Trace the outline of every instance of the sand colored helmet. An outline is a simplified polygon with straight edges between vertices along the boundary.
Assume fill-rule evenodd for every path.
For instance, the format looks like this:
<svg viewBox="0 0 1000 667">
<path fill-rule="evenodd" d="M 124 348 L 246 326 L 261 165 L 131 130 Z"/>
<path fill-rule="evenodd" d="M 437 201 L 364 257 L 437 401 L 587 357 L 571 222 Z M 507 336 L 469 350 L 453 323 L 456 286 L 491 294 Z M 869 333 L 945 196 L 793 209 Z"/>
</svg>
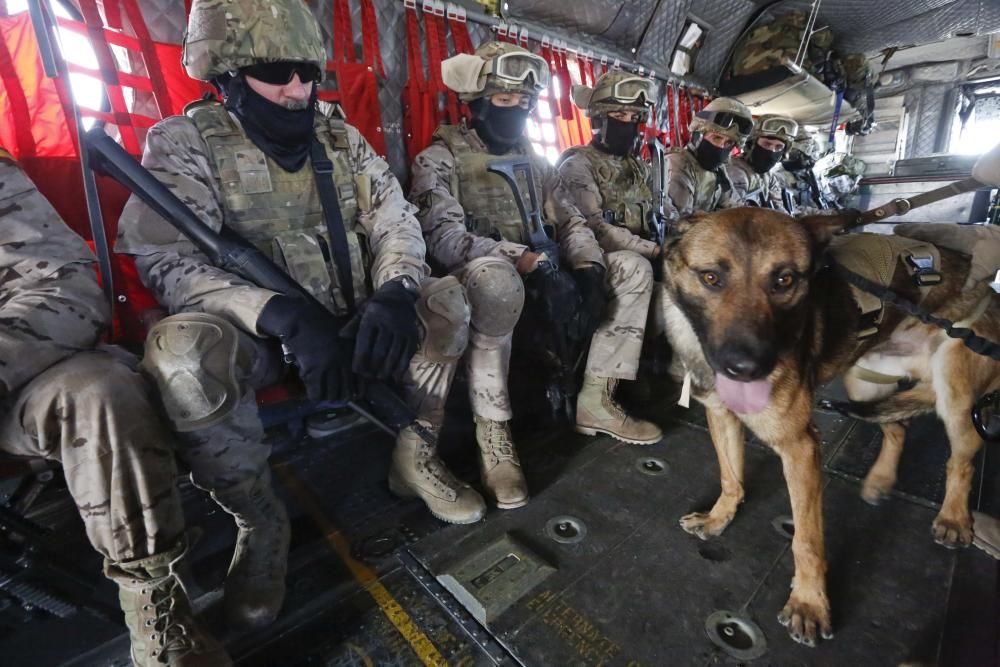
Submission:
<svg viewBox="0 0 1000 667">
<path fill-rule="evenodd" d="M 721 134 L 730 138 L 737 146 L 742 146 L 751 134 L 753 127 L 753 118 L 751 113 L 745 105 L 735 99 L 722 97 L 713 100 L 694 116 L 689 125 L 689 129 L 692 134 L 697 133 L 701 135 L 710 132 Z"/>
<path fill-rule="evenodd" d="M 771 114 L 762 116 L 756 119 L 751 136 L 751 144 L 755 143 L 757 139 L 762 137 L 776 139 L 784 142 L 786 154 L 795 140 L 799 129 L 798 123 L 793 119 L 783 116 Z"/>
<path fill-rule="evenodd" d="M 195 79 L 210 81 L 223 74 L 256 64 L 284 61 L 313 63 L 321 72 L 325 70 L 326 54 L 319 26 L 314 16 L 302 0 L 194 0 L 183 42 L 183 64 L 188 74 Z"/>
<path fill-rule="evenodd" d="M 656 92 L 656 81 L 620 70 L 610 70 L 597 79 L 593 88 L 576 84 L 572 88 L 572 99 L 579 108 L 584 109 L 590 118 L 601 118 L 609 112 L 615 111 L 636 112 L 639 116 L 639 121 L 643 122 L 648 116 L 650 109 L 655 102 Z"/>
<path fill-rule="evenodd" d="M 501 42 L 489 42 L 479 47 L 474 54 L 459 54 L 443 61 L 441 65 L 443 81 L 448 88 L 458 93 L 461 101 L 466 102 L 500 93 L 520 93 L 536 98 L 549 85 L 549 67 L 544 59 L 517 45 Z"/>
</svg>

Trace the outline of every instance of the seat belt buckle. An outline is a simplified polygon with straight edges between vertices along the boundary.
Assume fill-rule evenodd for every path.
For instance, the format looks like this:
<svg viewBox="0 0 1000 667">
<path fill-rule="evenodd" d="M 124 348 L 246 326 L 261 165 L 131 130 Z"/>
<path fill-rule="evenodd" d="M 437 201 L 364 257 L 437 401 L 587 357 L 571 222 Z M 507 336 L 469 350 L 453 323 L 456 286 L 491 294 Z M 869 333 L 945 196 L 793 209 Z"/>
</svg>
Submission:
<svg viewBox="0 0 1000 667">
<path fill-rule="evenodd" d="M 942 276 L 934 267 L 934 260 L 932 256 L 919 256 L 911 254 L 906 256 L 906 261 L 913 273 L 913 278 L 918 287 L 926 287 L 936 285 L 942 282 Z"/>
</svg>

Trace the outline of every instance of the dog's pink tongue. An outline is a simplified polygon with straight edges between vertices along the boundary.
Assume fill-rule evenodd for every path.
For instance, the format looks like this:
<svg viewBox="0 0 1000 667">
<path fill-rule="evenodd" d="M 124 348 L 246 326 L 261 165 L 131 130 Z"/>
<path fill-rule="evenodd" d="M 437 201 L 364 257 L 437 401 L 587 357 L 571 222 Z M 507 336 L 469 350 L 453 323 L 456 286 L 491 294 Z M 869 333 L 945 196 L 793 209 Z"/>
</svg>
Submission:
<svg viewBox="0 0 1000 667">
<path fill-rule="evenodd" d="M 766 380 L 760 380 L 749 382 L 740 382 L 727 377 L 721 373 L 716 373 L 716 391 L 723 402 L 729 409 L 738 414 L 756 414 L 765 408 L 768 402 L 771 390 L 771 384 Z"/>
</svg>

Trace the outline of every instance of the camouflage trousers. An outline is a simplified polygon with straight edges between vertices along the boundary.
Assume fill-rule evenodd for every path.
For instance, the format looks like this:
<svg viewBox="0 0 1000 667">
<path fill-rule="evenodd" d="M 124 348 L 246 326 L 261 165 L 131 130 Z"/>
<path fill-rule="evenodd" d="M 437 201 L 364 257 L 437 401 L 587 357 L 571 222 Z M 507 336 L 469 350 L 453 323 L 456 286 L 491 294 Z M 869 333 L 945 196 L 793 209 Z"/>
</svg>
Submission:
<svg viewBox="0 0 1000 667">
<path fill-rule="evenodd" d="M 604 319 L 592 338 L 585 371 L 592 376 L 631 380 L 637 376 L 653 285 L 652 269 L 649 261 L 633 251 L 617 251 L 606 254 L 606 289 L 609 297 Z"/>
<path fill-rule="evenodd" d="M 207 491 L 221 491 L 263 476 L 267 473 L 271 447 L 266 441 L 256 402 L 256 390 L 278 382 L 284 371 L 280 351 L 274 342 L 255 338 L 240 332 L 237 375 L 242 393 L 239 403 L 225 419 L 211 426 L 186 433 L 177 433 L 179 458 L 190 468 L 192 483 Z M 420 419 L 437 428 L 443 421 L 445 404 L 458 361 L 465 348 L 469 316 L 463 293 L 461 297 L 464 310 L 453 324 L 442 323 L 434 329 L 438 339 L 452 337 L 452 341 L 435 340 L 430 345 L 423 327 L 424 337 L 401 382 L 404 398 Z M 427 279 L 421 285 L 421 303 L 426 306 L 429 294 L 439 285 L 439 279 Z M 453 358 L 442 358 L 439 349 L 453 347 L 456 340 L 459 346 Z"/>
<path fill-rule="evenodd" d="M 135 369 L 135 359 L 119 349 L 110 347 L 76 354 L 45 370 L 0 406 L 0 450 L 12 455 L 38 457 L 61 462 L 70 493 L 82 518 L 91 544 L 107 559 L 118 563 L 162 553 L 175 545 L 183 530 L 183 517 L 176 485 L 177 473 L 172 436 L 158 411 L 152 389 Z"/>
</svg>

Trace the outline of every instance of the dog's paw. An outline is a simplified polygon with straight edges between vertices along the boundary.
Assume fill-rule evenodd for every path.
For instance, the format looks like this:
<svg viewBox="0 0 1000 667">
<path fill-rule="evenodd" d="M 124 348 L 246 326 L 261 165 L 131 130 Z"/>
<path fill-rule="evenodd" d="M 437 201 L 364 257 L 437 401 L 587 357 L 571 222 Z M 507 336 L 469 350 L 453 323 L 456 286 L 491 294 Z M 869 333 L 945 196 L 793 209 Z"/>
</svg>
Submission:
<svg viewBox="0 0 1000 667">
<path fill-rule="evenodd" d="M 895 483 L 895 479 L 880 475 L 869 473 L 862 484 L 861 495 L 862 499 L 869 504 L 875 506 L 879 505 L 881 501 L 888 497 Z"/>
<path fill-rule="evenodd" d="M 778 621 L 787 628 L 790 636 L 795 642 L 814 647 L 820 637 L 831 640 L 833 636 L 829 603 L 824 593 L 820 592 L 805 596 L 794 591 L 785 606 L 778 615 Z"/>
<path fill-rule="evenodd" d="M 962 548 L 967 547 L 972 543 L 974 534 L 971 517 L 967 517 L 963 520 L 956 520 L 938 515 L 932 525 L 932 535 L 936 543 L 950 549 Z"/>
<path fill-rule="evenodd" d="M 683 530 L 698 537 L 703 540 L 720 535 L 733 519 L 733 515 L 729 515 L 721 518 L 713 516 L 711 513 L 692 513 L 685 516 L 680 519 L 680 525 Z"/>
</svg>

